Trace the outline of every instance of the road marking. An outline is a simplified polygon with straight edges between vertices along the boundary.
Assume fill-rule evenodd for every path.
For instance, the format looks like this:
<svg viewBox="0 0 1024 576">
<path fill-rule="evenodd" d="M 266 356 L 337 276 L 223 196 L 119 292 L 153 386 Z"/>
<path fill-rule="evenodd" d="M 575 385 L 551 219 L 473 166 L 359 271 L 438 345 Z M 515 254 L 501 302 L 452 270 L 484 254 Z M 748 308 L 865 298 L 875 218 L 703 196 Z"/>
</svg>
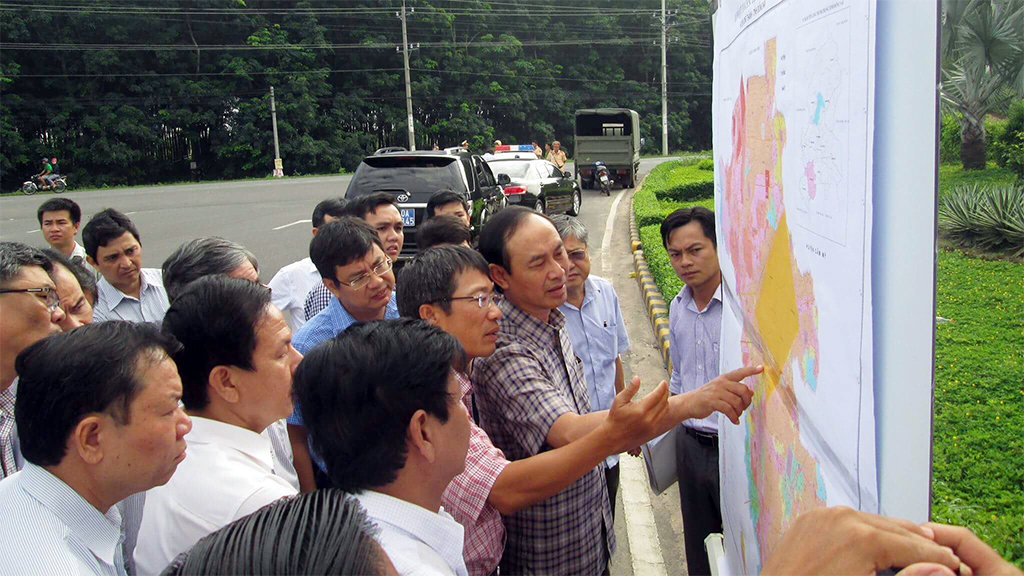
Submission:
<svg viewBox="0 0 1024 576">
<path fill-rule="evenodd" d="M 41 231 L 39 228 L 35 228 L 37 229 L 30 230 L 25 233 L 28 234 L 37 233 Z"/>
<path fill-rule="evenodd" d="M 313 221 L 310 219 L 305 219 L 303 220 L 298 220 L 294 222 L 276 227 L 271 229 L 274 231 L 280 230 L 286 228 L 296 225 L 306 223 L 310 223 Z"/>
<path fill-rule="evenodd" d="M 133 215 L 137 213 L 137 211 L 132 211 L 130 212 L 126 212 L 123 214 L 128 215 Z"/>
<path fill-rule="evenodd" d="M 642 459 L 623 454 L 620 458 L 621 485 L 627 535 L 632 563 L 632 573 L 637 576 L 666 576 L 667 572 L 658 534 L 648 490 L 648 480 Z M 616 196 L 612 204 L 607 220 L 601 247 L 601 265 L 602 275 L 608 276 L 610 268 L 610 247 L 615 218 L 620 201 L 625 196 L 624 192 Z"/>
</svg>

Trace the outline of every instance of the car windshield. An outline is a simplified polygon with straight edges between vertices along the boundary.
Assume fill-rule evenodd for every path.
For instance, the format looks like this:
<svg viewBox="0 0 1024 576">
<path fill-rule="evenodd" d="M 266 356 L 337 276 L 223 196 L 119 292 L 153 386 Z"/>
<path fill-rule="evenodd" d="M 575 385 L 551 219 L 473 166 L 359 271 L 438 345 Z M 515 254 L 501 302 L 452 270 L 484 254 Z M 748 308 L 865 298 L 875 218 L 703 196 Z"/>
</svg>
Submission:
<svg viewBox="0 0 1024 576">
<path fill-rule="evenodd" d="M 529 171 L 531 161 L 509 161 L 494 161 L 490 162 L 492 171 L 496 174 L 506 174 L 511 178 L 528 178 L 533 176 Z"/>
<path fill-rule="evenodd" d="M 459 170 L 457 158 L 438 156 L 414 156 L 397 155 L 393 156 L 369 157 L 358 167 L 351 184 L 358 182 L 359 191 L 405 191 L 410 193 L 425 192 L 433 193 L 439 190 L 450 189 L 460 192 L 466 191 L 466 186 Z"/>
</svg>

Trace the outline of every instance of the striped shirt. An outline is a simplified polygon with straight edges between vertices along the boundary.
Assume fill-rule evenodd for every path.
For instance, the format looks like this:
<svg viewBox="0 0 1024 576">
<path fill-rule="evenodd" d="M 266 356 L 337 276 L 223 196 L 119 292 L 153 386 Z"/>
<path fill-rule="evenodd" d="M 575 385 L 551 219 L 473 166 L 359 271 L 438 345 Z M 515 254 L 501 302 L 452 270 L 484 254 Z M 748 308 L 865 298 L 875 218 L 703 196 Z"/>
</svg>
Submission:
<svg viewBox="0 0 1024 576">
<path fill-rule="evenodd" d="M 692 296 L 692 290 L 685 285 L 672 302 L 669 320 L 670 355 L 672 362 L 672 370 L 669 387 L 671 394 L 679 394 L 695 390 L 719 375 L 719 350 L 722 315 L 722 302 L 719 290 L 703 310 L 698 310 Z M 717 433 L 720 413 L 716 412 L 705 418 L 685 420 L 682 425 L 707 433 Z"/>
<path fill-rule="evenodd" d="M 0 516 L 6 520 L 0 523 L 0 566 L 5 574 L 86 574 L 123 576 L 129 573 L 125 562 L 133 550 L 125 548 L 127 531 L 137 534 L 138 524 L 128 525 L 122 521 L 122 507 L 116 504 L 103 514 L 64 482 L 43 468 L 27 463 L 22 471 L 0 482 Z M 137 516 L 132 522 L 139 522 L 142 516 Z M 129 540 L 134 543 L 134 535 Z"/>
<path fill-rule="evenodd" d="M 133 322 L 162 322 L 165 313 L 169 306 L 168 298 L 162 283 L 162 273 L 161 269 L 143 268 L 140 272 L 140 291 L 139 298 L 126 295 L 102 277 L 97 281 L 97 299 L 93 311 L 93 321 L 122 320 Z"/>
<path fill-rule="evenodd" d="M 463 555 L 470 576 L 487 576 L 494 573 L 501 559 L 505 543 L 505 532 L 500 513 L 486 501 L 499 475 L 509 463 L 500 450 L 493 445 L 485 432 L 470 417 L 470 437 L 465 470 L 451 481 L 442 496 L 442 506 L 465 528 L 465 541 Z M 471 412 L 471 385 L 467 376 L 455 371 L 455 376 L 462 392 L 462 400 L 467 412 Z"/>
<path fill-rule="evenodd" d="M 512 460 L 522 459 L 550 449 L 546 439 L 554 422 L 565 413 L 587 414 L 591 409 L 582 365 L 576 357 L 565 329 L 565 317 L 557 309 L 551 311 L 548 322 L 543 322 L 514 306 L 506 299 L 498 303 L 503 313 L 495 352 L 490 357 L 475 359 L 472 376 L 473 388 L 482 425 L 494 443 Z M 500 571 L 512 574 L 532 573 L 549 574 L 602 574 L 616 545 L 605 478 L 605 466 L 603 462 L 564 490 L 552 497 L 504 517 L 507 541 Z"/>
</svg>

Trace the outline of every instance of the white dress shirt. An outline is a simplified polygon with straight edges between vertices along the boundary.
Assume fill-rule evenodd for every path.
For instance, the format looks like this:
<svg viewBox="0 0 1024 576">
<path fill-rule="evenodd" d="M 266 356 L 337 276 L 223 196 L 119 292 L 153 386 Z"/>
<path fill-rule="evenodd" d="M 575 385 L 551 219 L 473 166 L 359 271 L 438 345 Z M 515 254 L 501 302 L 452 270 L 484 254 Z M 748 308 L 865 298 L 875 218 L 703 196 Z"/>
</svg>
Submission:
<svg viewBox="0 0 1024 576">
<path fill-rule="evenodd" d="M 204 536 L 283 497 L 295 495 L 298 490 L 273 472 L 274 456 L 268 437 L 237 426 L 201 417 L 192 417 L 192 429 L 186 437 L 187 455 L 167 484 L 148 491 L 134 560 L 140 574 L 158 574 L 180 553 L 188 549 Z"/>
<path fill-rule="evenodd" d="M 294 467 L 293 454 L 287 430 L 287 422 L 285 418 L 275 422 L 263 431 L 262 435 L 270 439 L 273 456 L 273 471 L 275 475 L 283 479 L 299 491 L 300 487 L 297 473 Z"/>
<path fill-rule="evenodd" d="M 306 321 L 303 308 L 307 294 L 313 287 L 322 282 L 321 276 L 309 257 L 285 266 L 278 271 L 268 284 L 272 291 L 271 296 L 273 304 L 283 311 L 287 312 L 289 326 L 293 332 L 297 331 Z"/>
<path fill-rule="evenodd" d="M 412 503 L 381 493 L 367 490 L 355 495 L 365 510 L 370 521 L 378 527 L 380 531 L 376 538 L 400 575 L 431 576 L 444 575 L 467 576 L 467 570 L 462 556 L 464 532 L 463 527 L 442 508 L 436 513 Z"/>
<path fill-rule="evenodd" d="M 0 532 L 0 570 L 5 574 L 81 574 L 126 576 L 125 557 L 132 552 L 124 548 L 126 526 L 122 524 L 121 508 L 115 505 L 103 514 L 64 482 L 42 467 L 27 463 L 21 471 L 0 482 Z"/>
<path fill-rule="evenodd" d="M 161 269 L 143 268 L 140 272 L 140 291 L 139 298 L 128 296 L 116 288 L 101 276 L 97 283 L 97 299 L 93 311 L 93 322 L 110 320 L 124 320 L 134 322 L 162 322 L 165 313 L 169 306 L 168 298 L 162 283 L 162 273 Z"/>
</svg>

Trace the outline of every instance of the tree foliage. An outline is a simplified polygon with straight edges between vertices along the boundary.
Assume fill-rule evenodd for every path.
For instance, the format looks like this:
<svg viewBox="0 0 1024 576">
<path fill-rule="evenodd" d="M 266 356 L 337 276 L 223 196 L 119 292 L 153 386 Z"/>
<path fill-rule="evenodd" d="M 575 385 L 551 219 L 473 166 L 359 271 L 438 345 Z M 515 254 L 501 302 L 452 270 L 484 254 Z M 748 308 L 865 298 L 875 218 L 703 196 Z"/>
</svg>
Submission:
<svg viewBox="0 0 1024 576">
<path fill-rule="evenodd" d="M 344 3 L 268 0 L 184 0 L 161 7 L 140 8 L 125 0 L 56 0 L 47 3 L 13 0 L 4 3 L 0 25 L 0 189 L 9 190 L 34 171 L 41 156 L 55 156 L 76 185 L 136 184 L 187 179 L 194 161 L 207 179 L 267 176 L 274 163 L 269 91 L 274 86 L 281 156 L 288 174 L 323 173 L 354 168 L 363 156 L 382 146 L 408 145 L 401 44 L 400 1 L 357 0 Z M 660 150 L 661 99 L 660 66 L 660 2 L 649 0 L 633 5 L 566 0 L 551 8 L 525 0 L 493 3 L 471 0 L 409 0 L 408 22 L 411 78 L 416 147 L 449 146 L 467 139 L 473 149 L 484 150 L 496 138 L 513 142 L 561 140 L 571 153 L 573 111 L 583 107 L 618 106 L 639 110 L 648 153 Z M 676 150 L 710 148 L 711 28 L 706 0 L 671 0 L 668 7 L 678 12 L 671 23 L 668 59 L 670 149 Z"/>
</svg>

